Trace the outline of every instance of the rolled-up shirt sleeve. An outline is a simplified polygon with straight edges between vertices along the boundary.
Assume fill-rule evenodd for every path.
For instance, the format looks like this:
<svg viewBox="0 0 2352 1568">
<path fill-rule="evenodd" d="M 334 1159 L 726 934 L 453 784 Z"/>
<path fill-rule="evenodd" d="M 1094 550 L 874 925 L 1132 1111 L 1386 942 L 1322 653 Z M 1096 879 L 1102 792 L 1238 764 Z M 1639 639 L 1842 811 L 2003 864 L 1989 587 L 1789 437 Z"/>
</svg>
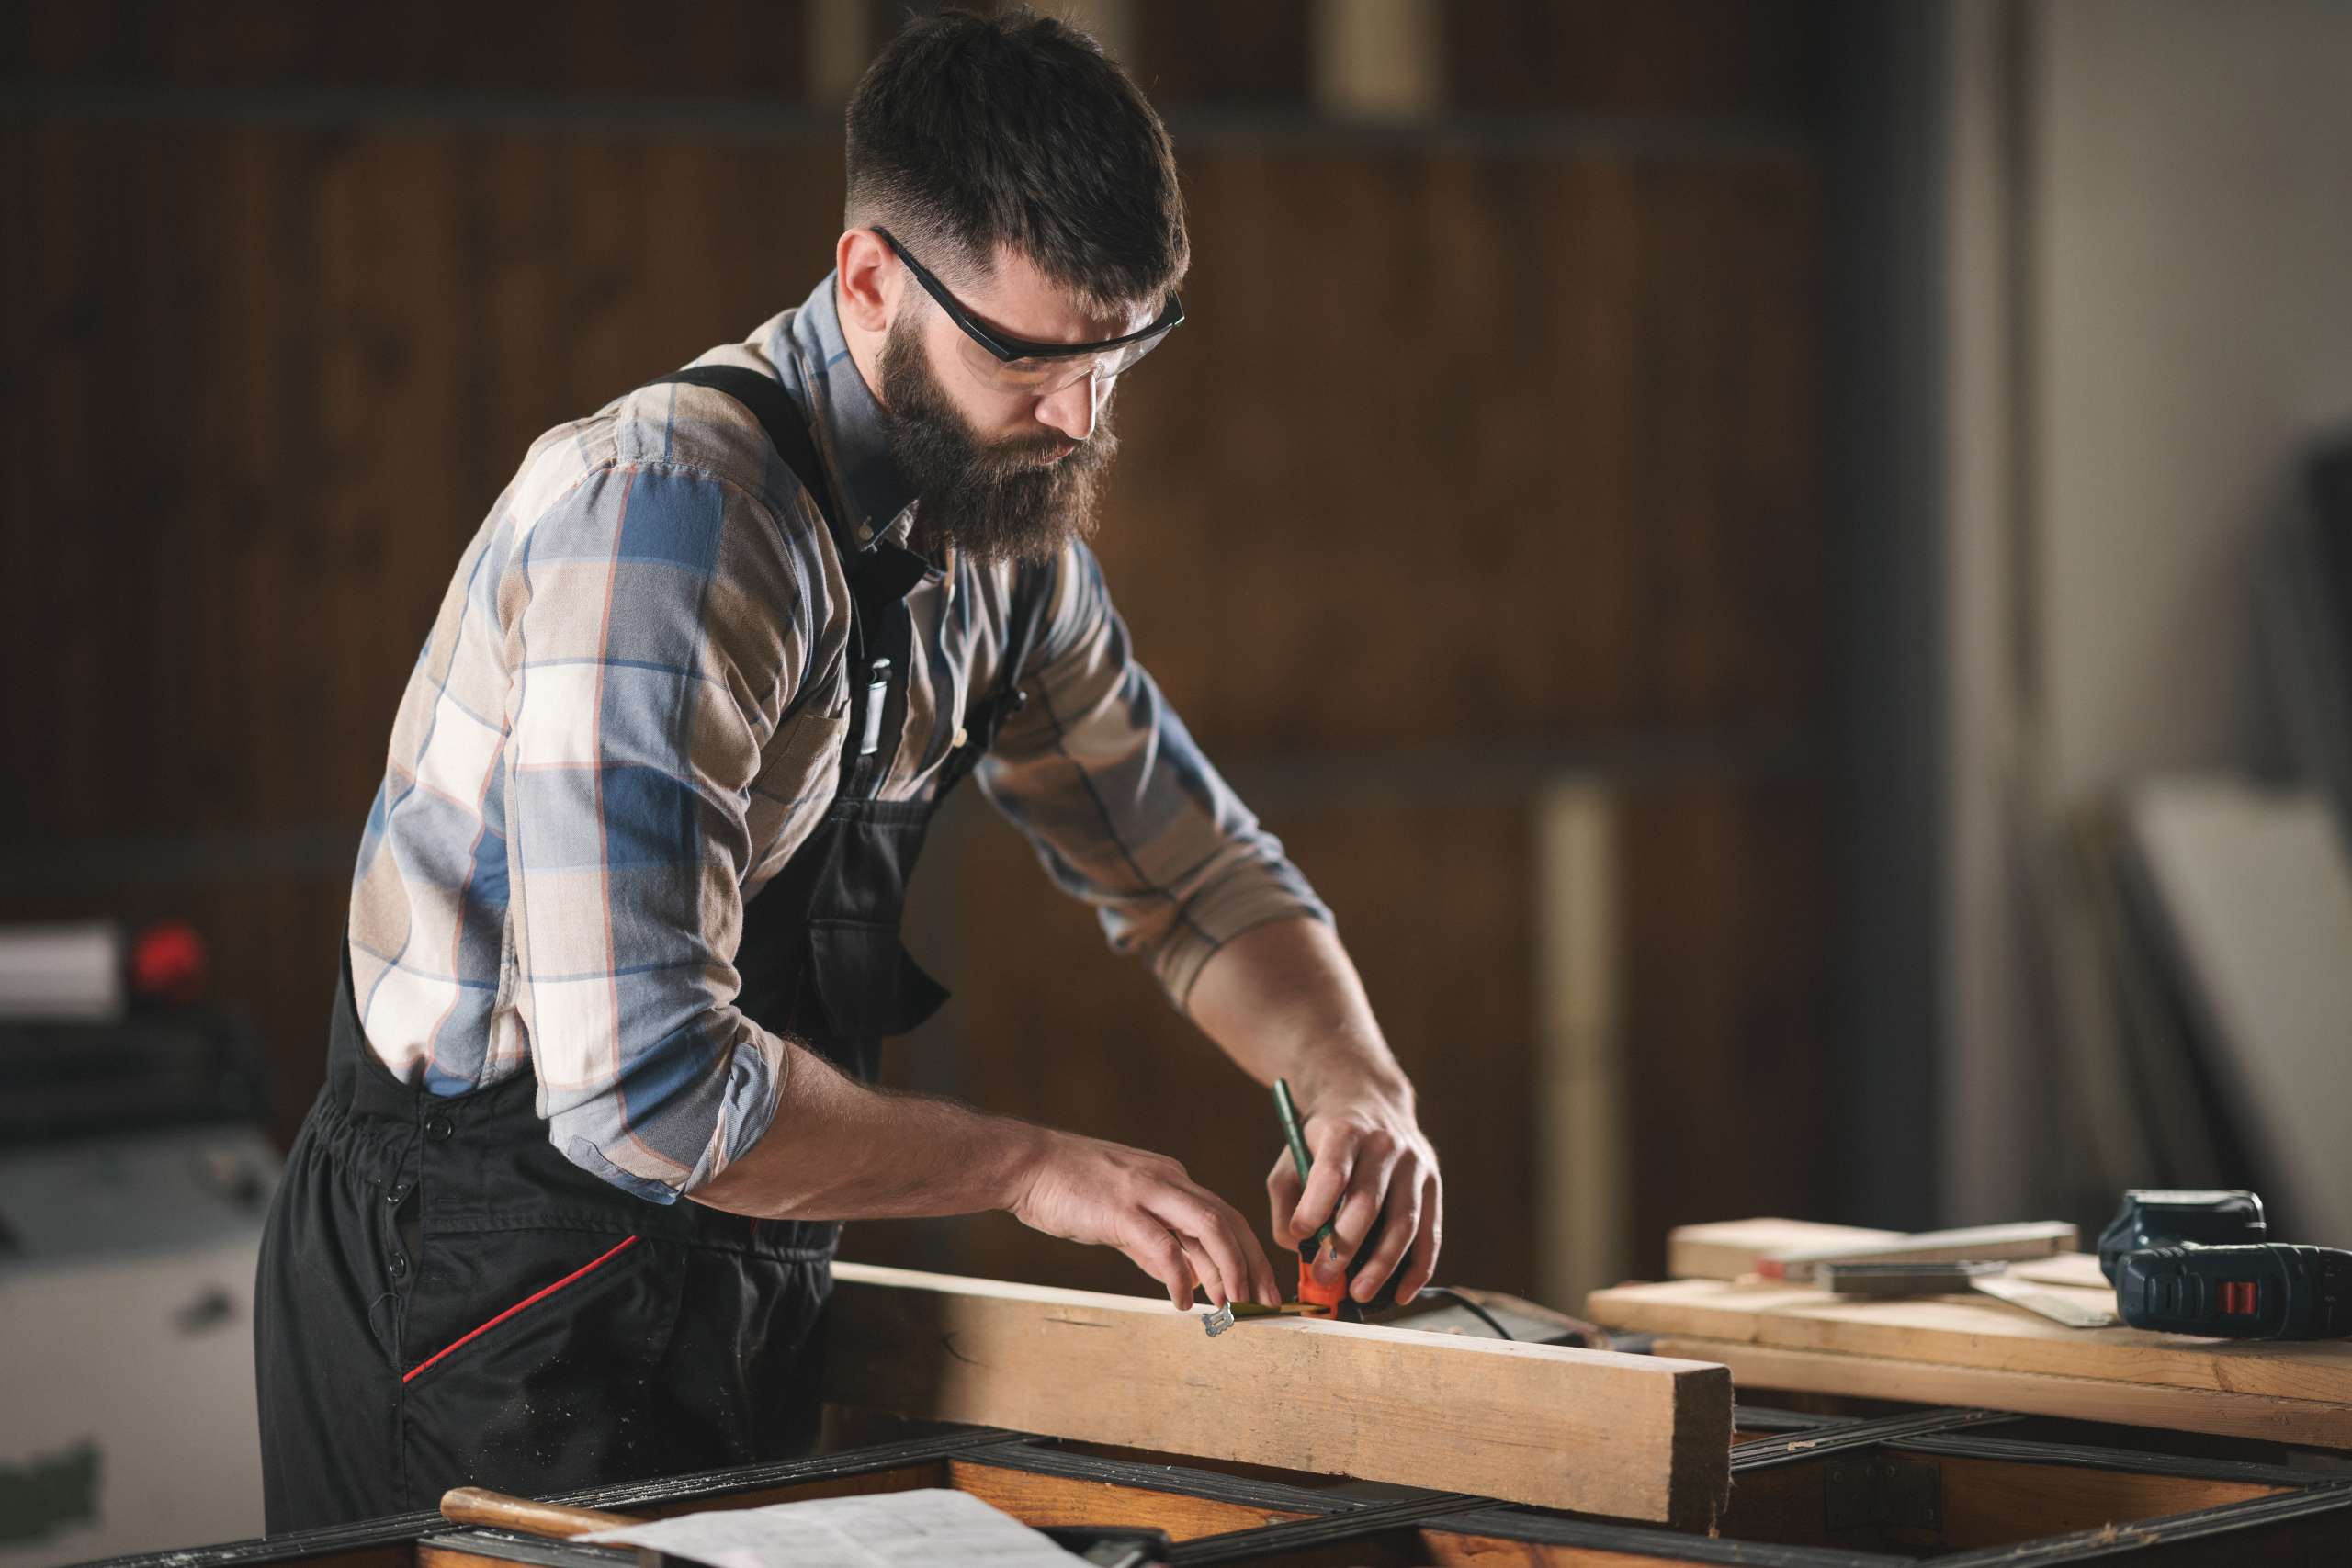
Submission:
<svg viewBox="0 0 2352 1568">
<path fill-rule="evenodd" d="M 1058 557 L 1050 579 L 1051 610 L 1023 681 L 1031 699 L 1006 726 L 976 773 L 988 797 L 1029 840 L 1051 876 L 1064 890 L 1094 907 L 1113 949 L 1143 956 L 1180 1010 L 1203 967 L 1223 944 L 1255 926 L 1301 915 L 1329 922 L 1329 912 L 1281 847 L 1216 773 L 1135 654 L 1091 550 L 1074 543 Z"/>
<path fill-rule="evenodd" d="M 788 1049 L 734 1007 L 744 881 L 752 853 L 747 814 L 763 754 L 810 668 L 808 534 L 819 524 L 802 498 L 786 516 L 701 469 L 647 463 L 594 471 L 553 505 L 519 541 L 499 596 L 511 682 L 505 807 L 516 1008 L 526 1034 L 551 1142 L 576 1165 L 646 1200 L 667 1204 L 714 1177 L 768 1130 L 784 1083 Z"/>
</svg>

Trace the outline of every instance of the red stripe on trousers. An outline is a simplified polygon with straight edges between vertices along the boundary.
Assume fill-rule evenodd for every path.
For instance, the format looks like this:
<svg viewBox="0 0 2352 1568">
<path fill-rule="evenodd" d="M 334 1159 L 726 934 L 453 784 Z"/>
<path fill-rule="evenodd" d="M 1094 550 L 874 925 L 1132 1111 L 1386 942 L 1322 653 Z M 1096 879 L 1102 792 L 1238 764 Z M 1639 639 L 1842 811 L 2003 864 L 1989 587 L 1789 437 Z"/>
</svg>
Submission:
<svg viewBox="0 0 2352 1568">
<path fill-rule="evenodd" d="M 581 1268 L 508 1307 L 451 1343 L 404 1374 L 401 1381 L 405 1383 L 466 1344 L 545 1298 L 569 1286 L 604 1265 L 639 1241 L 639 1236 L 632 1235 Z"/>
</svg>

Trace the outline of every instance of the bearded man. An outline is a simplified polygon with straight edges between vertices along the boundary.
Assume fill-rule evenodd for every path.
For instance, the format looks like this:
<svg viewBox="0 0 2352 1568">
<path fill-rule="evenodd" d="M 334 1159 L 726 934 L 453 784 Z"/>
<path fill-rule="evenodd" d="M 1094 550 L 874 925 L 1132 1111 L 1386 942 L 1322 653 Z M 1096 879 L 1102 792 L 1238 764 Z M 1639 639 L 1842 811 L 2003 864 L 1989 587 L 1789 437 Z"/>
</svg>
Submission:
<svg viewBox="0 0 2352 1568">
<path fill-rule="evenodd" d="M 821 1315 L 840 1222 L 1005 1210 L 1047 1234 L 1120 1249 L 1172 1301 L 1279 1301 L 1277 1277 L 1243 1217 L 1163 1156 L 873 1086 L 879 1042 L 920 1023 L 945 997 L 899 944 L 902 897 L 932 811 L 967 773 L 1200 1027 L 1251 1077 L 1296 1085 L 1317 1164 L 1304 1190 L 1281 1158 L 1268 1182 L 1276 1235 L 1288 1244 L 1334 1224 L 1322 1271 L 1367 1300 L 1393 1275 L 1405 1299 L 1428 1281 L 1439 1249 L 1440 1178 L 1413 1101 L 1322 904 L 1205 760 L 1135 657 L 1086 540 L 1111 455 L 1114 387 L 1180 323 L 1189 243 L 1167 133 L 1132 81 L 1086 37 L 1020 10 L 918 19 L 877 57 L 847 110 L 847 217 L 830 276 L 752 336 L 540 437 L 461 557 L 401 704 L 358 858 L 324 1087 L 290 1156 L 263 1248 L 257 1374 L 271 1531 L 429 1507 L 455 1483 L 527 1494 L 793 1456 L 814 1441 Z"/>
</svg>

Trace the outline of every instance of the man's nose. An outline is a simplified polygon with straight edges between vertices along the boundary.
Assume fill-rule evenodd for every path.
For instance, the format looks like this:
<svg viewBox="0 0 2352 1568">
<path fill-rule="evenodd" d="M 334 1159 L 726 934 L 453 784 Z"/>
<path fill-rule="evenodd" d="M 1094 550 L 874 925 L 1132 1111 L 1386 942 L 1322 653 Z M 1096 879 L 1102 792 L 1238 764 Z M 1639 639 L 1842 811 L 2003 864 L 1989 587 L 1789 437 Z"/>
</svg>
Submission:
<svg viewBox="0 0 2352 1568">
<path fill-rule="evenodd" d="M 1039 400 L 1036 412 L 1039 420 L 1071 441 L 1082 442 L 1091 435 L 1096 414 L 1100 377 L 1091 374 Z"/>
</svg>

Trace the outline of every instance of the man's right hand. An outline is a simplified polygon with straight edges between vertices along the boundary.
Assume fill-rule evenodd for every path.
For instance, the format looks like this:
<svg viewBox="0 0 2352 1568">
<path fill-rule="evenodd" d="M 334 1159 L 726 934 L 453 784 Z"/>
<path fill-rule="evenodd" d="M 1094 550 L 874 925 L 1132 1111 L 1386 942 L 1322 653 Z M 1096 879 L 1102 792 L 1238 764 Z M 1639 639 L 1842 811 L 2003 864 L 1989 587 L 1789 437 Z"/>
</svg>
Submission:
<svg viewBox="0 0 2352 1568">
<path fill-rule="evenodd" d="M 1196 1284 L 1217 1303 L 1238 1299 L 1279 1305 L 1276 1274 L 1250 1226 L 1233 1207 L 1192 1181 L 1179 1163 L 1161 1155 L 989 1114 L 944 1100 L 880 1091 L 863 1086 L 804 1046 L 787 1044 L 789 1066 L 771 1128 L 748 1151 L 687 1196 L 716 1209 L 763 1218 L 839 1220 L 948 1215 L 1001 1208 L 1041 1232 L 1079 1242 L 1114 1247 L 1163 1285 L 1178 1309 L 1190 1307 Z"/>
<path fill-rule="evenodd" d="M 1165 1286 L 1179 1310 L 1191 1306 L 1196 1284 L 1214 1303 L 1245 1300 L 1276 1307 L 1282 1300 L 1274 1270 L 1249 1224 L 1235 1208 L 1191 1180 L 1181 1163 L 1165 1156 L 1075 1134 L 1039 1128 L 1040 1144 L 1009 1211 L 1025 1224 L 1046 1234 L 1082 1243 L 1113 1247 Z"/>
</svg>

